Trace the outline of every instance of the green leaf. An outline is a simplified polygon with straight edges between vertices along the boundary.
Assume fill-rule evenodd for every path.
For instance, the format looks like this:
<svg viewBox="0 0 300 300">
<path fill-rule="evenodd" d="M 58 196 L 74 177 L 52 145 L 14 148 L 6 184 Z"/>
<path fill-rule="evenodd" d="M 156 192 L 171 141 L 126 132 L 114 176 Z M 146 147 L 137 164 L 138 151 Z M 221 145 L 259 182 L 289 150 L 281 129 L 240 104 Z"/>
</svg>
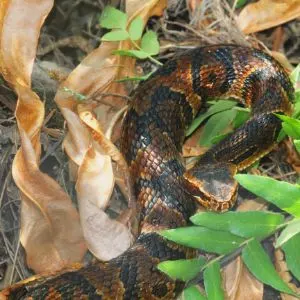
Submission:
<svg viewBox="0 0 300 300">
<path fill-rule="evenodd" d="M 300 139 L 300 120 L 295 119 L 287 116 L 276 114 L 275 115 L 283 121 L 282 126 L 285 133 L 292 137 L 296 139 Z"/>
<path fill-rule="evenodd" d="M 300 152 L 300 140 L 295 140 L 293 141 L 296 149 L 299 154 Z"/>
<path fill-rule="evenodd" d="M 156 33 L 154 31 L 150 30 L 143 35 L 141 42 L 141 49 L 151 55 L 155 55 L 159 53 L 159 44 Z"/>
<path fill-rule="evenodd" d="M 106 6 L 103 11 L 99 19 L 99 21 L 100 25 L 104 28 L 111 29 L 126 29 L 127 19 L 127 15 L 123 12 L 111 6 Z"/>
<path fill-rule="evenodd" d="M 125 40 L 129 38 L 127 31 L 123 30 L 117 30 L 109 32 L 102 36 L 101 40 L 104 41 L 120 41 Z"/>
<path fill-rule="evenodd" d="M 115 50 L 111 53 L 116 54 L 122 56 L 128 56 L 135 57 L 140 59 L 144 59 L 148 57 L 149 55 L 149 54 L 143 51 L 139 50 Z"/>
<path fill-rule="evenodd" d="M 104 41 L 120 41 L 127 40 L 129 37 L 129 35 L 127 31 L 123 30 L 117 30 L 109 32 L 102 36 L 101 40 Z"/>
<path fill-rule="evenodd" d="M 284 130 L 283 129 L 282 127 L 279 133 L 276 141 L 278 142 L 276 143 L 280 143 L 286 136 L 286 134 Z"/>
<path fill-rule="evenodd" d="M 222 133 L 229 125 L 233 120 L 236 114 L 236 111 L 232 110 L 225 110 L 227 111 L 220 112 L 213 115 L 208 121 L 205 126 L 199 142 L 202 146 L 206 146 L 208 147 L 212 145 L 212 139 L 216 136 Z"/>
<path fill-rule="evenodd" d="M 289 223 L 286 227 L 281 233 L 279 237 L 277 239 L 275 246 L 277 248 L 281 246 L 294 236 L 299 233 L 300 233 L 300 219 L 294 219 L 293 221 Z"/>
<path fill-rule="evenodd" d="M 296 278 L 300 281 L 300 250 L 299 252 L 300 246 L 300 235 L 298 232 L 298 234 L 294 236 L 285 243 L 282 247 L 283 250 L 285 254 L 285 257 L 288 268 Z"/>
<path fill-rule="evenodd" d="M 240 246 L 241 243 L 244 242 L 244 239 L 227 232 L 218 231 L 201 227 L 193 226 L 191 227 L 187 227 L 167 230 L 160 232 L 162 236 L 177 243 L 194 248 L 200 249 L 205 251 L 220 254 L 225 254 L 229 253 Z"/>
<path fill-rule="evenodd" d="M 224 292 L 222 288 L 221 277 L 220 266 L 219 262 L 216 261 L 208 266 L 204 271 L 204 284 L 207 295 L 208 300 L 223 300 L 224 298 Z"/>
<path fill-rule="evenodd" d="M 248 0 L 238 0 L 235 7 L 237 9 L 242 7 L 246 4 Z"/>
<path fill-rule="evenodd" d="M 215 136 L 211 139 L 211 143 L 213 144 L 217 144 L 218 143 L 229 135 L 229 133 L 225 133 L 227 134 L 222 134 Z"/>
<path fill-rule="evenodd" d="M 263 283 L 271 286 L 275 289 L 289 294 L 296 295 L 289 287 L 280 277 L 276 271 L 269 257 L 264 250 L 260 243 L 255 240 L 251 240 L 247 245 L 242 252 L 242 258 L 248 268 L 253 275 Z"/>
<path fill-rule="evenodd" d="M 135 18 L 130 24 L 128 32 L 129 32 L 130 39 L 136 41 L 134 40 L 139 40 L 141 38 L 143 30 L 143 19 L 139 16 Z"/>
<path fill-rule="evenodd" d="M 295 85 L 300 82 L 300 65 L 299 63 L 295 69 L 294 69 L 290 75 L 290 78 L 294 85 Z"/>
<path fill-rule="evenodd" d="M 221 214 L 210 212 L 202 212 L 195 215 L 190 218 L 194 224 L 204 226 L 215 230 L 228 231 L 233 234 L 243 237 L 247 238 L 252 237 L 263 237 L 267 236 L 275 230 L 277 226 L 284 222 L 284 218 L 282 214 L 263 211 L 248 211 L 246 212 L 229 212 Z"/>
<path fill-rule="evenodd" d="M 236 105 L 237 103 L 233 101 L 227 100 L 220 100 L 214 103 L 207 111 L 194 119 L 192 123 L 188 129 L 186 133 L 186 136 L 188 136 L 192 134 L 199 126 L 202 122 L 212 115 L 213 115 L 216 113 L 230 109 Z"/>
<path fill-rule="evenodd" d="M 200 293 L 199 289 L 195 286 L 191 286 L 191 287 L 184 289 L 183 294 L 183 299 L 186 300 L 207 300 L 207 298 Z"/>
<path fill-rule="evenodd" d="M 241 110 L 237 110 L 236 116 L 235 117 L 232 123 L 234 128 L 237 128 L 244 124 L 249 118 L 250 117 L 250 113 L 249 111 Z"/>
<path fill-rule="evenodd" d="M 235 179 L 244 187 L 256 195 L 261 197 L 274 204 L 281 209 L 297 217 L 300 217 L 300 188 L 298 185 L 294 185 L 287 182 L 281 181 L 276 180 L 269 177 L 252 175 L 237 174 L 239 175 L 235 175 Z"/>
<path fill-rule="evenodd" d="M 162 262 L 158 264 L 157 268 L 161 271 L 165 273 L 173 279 L 179 279 L 183 281 L 187 281 L 193 279 L 200 271 L 206 262 L 206 260 L 202 257 L 198 257 L 200 258 L 186 260 L 182 259 L 181 260 L 167 261 Z"/>
<path fill-rule="evenodd" d="M 295 102 L 294 107 L 293 114 L 292 116 L 297 119 L 300 117 L 300 90 L 297 92 L 295 92 Z"/>
</svg>

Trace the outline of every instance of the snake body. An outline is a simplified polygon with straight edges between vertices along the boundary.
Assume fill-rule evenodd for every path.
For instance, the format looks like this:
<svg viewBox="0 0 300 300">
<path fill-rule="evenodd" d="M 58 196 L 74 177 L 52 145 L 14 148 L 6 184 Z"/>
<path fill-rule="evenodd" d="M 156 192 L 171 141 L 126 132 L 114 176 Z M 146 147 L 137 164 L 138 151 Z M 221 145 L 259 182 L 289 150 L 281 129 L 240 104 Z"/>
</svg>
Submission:
<svg viewBox="0 0 300 300">
<path fill-rule="evenodd" d="M 135 244 L 122 255 L 108 262 L 101 262 L 76 270 L 69 270 L 47 277 L 42 277 L 17 284 L 3 291 L 2 295 L 10 299 L 174 299 L 180 294 L 184 286 L 183 282 L 173 280 L 156 269 L 157 264 L 162 261 L 195 257 L 195 251 L 166 240 L 156 233 L 161 230 L 186 226 L 190 216 L 195 212 L 195 186 L 200 185 L 198 196 L 200 202 L 211 209 L 222 211 L 230 208 L 234 202 L 232 195 L 212 184 L 212 178 L 228 181 L 235 185 L 232 175 L 238 170 L 243 169 L 271 150 L 281 127 L 280 121 L 273 113 L 290 113 L 293 96 L 293 87 L 285 71 L 276 61 L 264 52 L 246 47 L 231 45 L 217 45 L 194 49 L 169 61 L 138 87 L 133 96 L 132 102 L 125 119 L 121 141 L 121 150 L 129 166 L 140 211 L 140 232 Z M 252 108 L 251 118 L 233 133 L 214 146 L 204 155 L 193 169 L 186 173 L 180 154 L 185 135 L 185 131 L 200 110 L 204 108 L 208 99 L 218 97 L 236 99 L 245 106 Z"/>
</svg>

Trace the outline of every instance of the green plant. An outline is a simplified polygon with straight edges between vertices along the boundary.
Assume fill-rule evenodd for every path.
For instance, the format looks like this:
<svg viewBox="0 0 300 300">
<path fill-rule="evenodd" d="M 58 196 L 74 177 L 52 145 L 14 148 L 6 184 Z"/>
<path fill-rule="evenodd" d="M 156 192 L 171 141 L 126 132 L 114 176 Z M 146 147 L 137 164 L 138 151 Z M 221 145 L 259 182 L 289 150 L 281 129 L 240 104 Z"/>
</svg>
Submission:
<svg viewBox="0 0 300 300">
<path fill-rule="evenodd" d="M 202 250 L 211 253 L 216 253 L 216 257 L 208 261 L 203 259 L 193 260 L 167 261 L 159 264 L 158 268 L 173 278 L 187 281 L 187 287 L 184 291 L 185 299 L 214 299 L 224 299 L 220 276 L 220 263 L 225 262 L 231 258 L 241 254 L 242 259 L 252 274 L 263 283 L 271 286 L 281 292 L 300 297 L 280 278 L 273 265 L 271 260 L 261 244 L 263 240 L 276 234 L 275 247 L 280 248 L 284 251 L 288 268 L 295 278 L 300 279 L 300 185 L 279 181 L 268 177 L 243 174 L 234 176 L 240 185 L 281 209 L 283 213 L 275 213 L 268 211 L 231 212 L 220 214 L 209 212 L 200 213 L 191 217 L 192 226 L 163 231 L 161 235 L 177 243 Z M 211 106 L 206 113 L 195 119 L 185 135 L 189 136 L 201 124 L 205 121 L 204 132 L 199 141 L 208 146 L 227 135 L 220 135 L 225 126 L 239 127 L 249 116 L 250 111 L 237 107 L 235 101 L 210 101 Z M 300 64 L 290 75 L 295 87 L 295 98 L 294 111 L 292 117 L 276 114 L 282 121 L 282 131 L 279 137 L 280 141 L 286 134 L 292 138 L 296 148 L 299 153 L 300 139 L 300 91 L 298 87 L 300 82 Z M 206 295 L 201 294 L 193 284 L 198 281 L 203 278 Z"/>
<path fill-rule="evenodd" d="M 115 8 L 110 6 L 106 6 L 103 11 L 100 17 L 99 22 L 102 27 L 107 29 L 111 29 L 111 31 L 103 35 L 101 39 L 103 41 L 108 41 L 112 42 L 117 41 L 123 41 L 127 40 L 131 42 L 132 48 L 127 50 L 120 49 L 113 51 L 113 54 L 124 56 L 129 56 L 134 57 L 138 59 L 149 59 L 153 62 L 158 65 L 163 65 L 158 61 L 153 56 L 158 54 L 160 49 L 158 40 L 157 35 L 154 31 L 150 30 L 147 31 L 143 34 L 144 25 L 143 20 L 139 15 L 128 24 L 128 18 L 127 14 Z M 130 79 L 134 80 L 143 80 L 148 78 L 151 74 L 141 77 L 134 77 Z M 138 41 L 141 40 L 139 45 Z"/>
<path fill-rule="evenodd" d="M 208 262 L 200 261 L 191 268 L 191 260 L 180 260 L 180 267 L 177 267 L 178 261 L 169 261 L 159 264 L 158 268 L 172 277 L 188 281 L 193 279 L 195 275 L 204 272 L 204 285 L 209 297 L 210 284 L 213 284 L 216 293 L 220 294 L 221 285 L 219 268 L 215 267 L 210 276 L 206 278 L 205 273 L 211 267 L 235 253 L 242 254 L 242 259 L 252 273 L 261 281 L 282 292 L 298 296 L 291 289 L 279 276 L 267 254 L 259 242 L 276 233 L 281 232 L 276 239 L 275 248 L 281 247 L 285 253 L 289 269 L 298 280 L 300 279 L 300 252 L 296 250 L 300 248 L 300 186 L 275 180 L 271 178 L 261 176 L 236 174 L 237 181 L 247 189 L 270 202 L 291 215 L 290 217 L 285 217 L 284 213 L 275 213 L 267 211 L 229 212 L 222 214 L 208 212 L 198 213 L 190 218 L 194 226 L 162 231 L 161 235 L 177 243 L 219 255 Z M 213 299 L 224 299 L 221 297 Z"/>
</svg>

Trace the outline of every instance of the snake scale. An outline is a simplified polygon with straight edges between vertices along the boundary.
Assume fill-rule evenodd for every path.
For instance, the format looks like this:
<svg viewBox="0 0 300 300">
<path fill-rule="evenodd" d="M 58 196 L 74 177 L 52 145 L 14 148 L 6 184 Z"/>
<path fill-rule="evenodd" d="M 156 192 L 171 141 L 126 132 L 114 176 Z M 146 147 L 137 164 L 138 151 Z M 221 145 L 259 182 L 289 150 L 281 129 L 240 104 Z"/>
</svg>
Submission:
<svg viewBox="0 0 300 300">
<path fill-rule="evenodd" d="M 149 79 L 141 83 L 133 95 L 131 105 L 125 118 L 121 140 L 121 150 L 129 165 L 140 210 L 140 226 L 139 235 L 133 246 L 120 256 L 108 262 L 100 262 L 75 270 L 71 269 L 49 277 L 40 277 L 13 285 L 2 292 L 0 299 L 158 299 L 175 299 L 185 287 L 182 281 L 174 281 L 156 269 L 156 265 L 162 261 L 195 257 L 195 251 L 165 240 L 157 232 L 164 229 L 186 226 L 191 215 L 195 210 L 195 198 L 208 208 L 219 211 L 226 211 L 234 204 L 237 187 L 233 177 L 237 170 L 242 170 L 270 151 L 281 127 L 280 121 L 272 112 L 290 114 L 293 98 L 293 87 L 283 68 L 272 58 L 264 52 L 250 48 L 232 45 L 215 45 L 191 50 L 169 61 L 155 72 Z M 250 120 L 205 153 L 191 170 L 185 171 L 180 154 L 185 135 L 185 131 L 199 111 L 204 109 L 208 98 L 235 98 L 244 106 L 253 108 Z"/>
</svg>

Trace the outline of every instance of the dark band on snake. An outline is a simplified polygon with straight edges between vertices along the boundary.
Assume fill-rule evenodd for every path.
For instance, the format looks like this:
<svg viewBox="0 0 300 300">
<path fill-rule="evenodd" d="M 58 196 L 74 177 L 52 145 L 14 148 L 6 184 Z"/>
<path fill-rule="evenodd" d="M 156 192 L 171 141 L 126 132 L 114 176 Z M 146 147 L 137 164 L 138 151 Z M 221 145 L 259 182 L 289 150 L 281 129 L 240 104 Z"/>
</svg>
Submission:
<svg viewBox="0 0 300 300">
<path fill-rule="evenodd" d="M 195 199 L 207 208 L 219 211 L 226 211 L 234 205 L 237 192 L 237 184 L 233 177 L 236 172 L 247 167 L 271 150 L 281 127 L 281 122 L 273 112 L 290 114 L 293 100 L 293 87 L 285 71 L 273 58 L 261 51 L 245 47 L 230 45 L 217 45 L 201 48 L 197 48 L 169 61 L 138 87 L 134 94 L 124 122 L 121 143 L 121 150 L 129 165 L 140 212 L 140 233 L 135 244 L 122 255 L 108 262 L 101 262 L 76 270 L 63 271 L 58 274 L 47 277 L 40 277 L 14 285 L 2 292 L 10 299 L 175 299 L 185 287 L 183 282 L 173 280 L 156 269 L 157 264 L 162 261 L 195 257 L 195 251 L 166 240 L 158 234 L 160 230 L 186 226 L 195 209 Z M 191 170 L 185 171 L 180 154 L 185 136 L 185 131 L 199 111 L 206 106 L 206 100 L 219 97 L 236 99 L 245 106 L 252 108 L 252 114 L 247 122 L 204 154 Z"/>
</svg>

